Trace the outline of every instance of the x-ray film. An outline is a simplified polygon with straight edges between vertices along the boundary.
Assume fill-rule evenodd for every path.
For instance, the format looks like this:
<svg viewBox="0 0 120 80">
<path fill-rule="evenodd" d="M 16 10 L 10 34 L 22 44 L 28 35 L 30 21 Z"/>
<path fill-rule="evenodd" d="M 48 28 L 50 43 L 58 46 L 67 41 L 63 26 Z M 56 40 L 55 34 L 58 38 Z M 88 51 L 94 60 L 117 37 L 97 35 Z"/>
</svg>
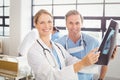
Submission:
<svg viewBox="0 0 120 80">
<path fill-rule="evenodd" d="M 115 46 L 118 44 L 116 44 L 119 27 L 118 29 L 118 23 L 116 21 L 112 20 L 111 20 L 110 24 L 106 33 L 100 46 L 98 51 L 102 52 L 100 54 L 100 56 L 98 62 L 95 64 L 103 65 L 107 65 L 109 62 L 111 56 L 115 48 Z"/>
</svg>

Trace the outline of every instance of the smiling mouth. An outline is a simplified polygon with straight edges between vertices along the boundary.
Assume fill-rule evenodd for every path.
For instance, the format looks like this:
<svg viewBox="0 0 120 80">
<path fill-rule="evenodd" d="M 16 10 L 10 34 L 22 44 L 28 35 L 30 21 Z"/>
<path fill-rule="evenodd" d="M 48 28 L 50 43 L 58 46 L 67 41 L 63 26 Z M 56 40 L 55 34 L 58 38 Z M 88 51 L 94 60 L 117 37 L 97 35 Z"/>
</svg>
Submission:
<svg viewBox="0 0 120 80">
<path fill-rule="evenodd" d="M 50 29 L 44 29 L 43 31 L 47 32 L 52 30 Z"/>
</svg>

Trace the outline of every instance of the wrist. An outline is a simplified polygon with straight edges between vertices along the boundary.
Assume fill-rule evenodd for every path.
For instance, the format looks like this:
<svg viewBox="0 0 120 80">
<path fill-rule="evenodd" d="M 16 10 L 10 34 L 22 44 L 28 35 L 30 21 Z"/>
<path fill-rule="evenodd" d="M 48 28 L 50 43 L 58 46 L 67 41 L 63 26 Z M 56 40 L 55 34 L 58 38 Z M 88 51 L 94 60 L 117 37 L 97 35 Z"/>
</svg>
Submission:
<svg viewBox="0 0 120 80">
<path fill-rule="evenodd" d="M 101 78 L 97 79 L 100 80 L 104 80 Z"/>
<path fill-rule="evenodd" d="M 80 61 L 74 64 L 74 71 L 77 72 L 79 71 L 84 67 L 82 61 Z"/>
<path fill-rule="evenodd" d="M 81 69 L 85 67 L 86 67 L 86 66 L 83 60 L 81 60 L 80 62 L 79 60 L 79 64 L 81 68 Z"/>
</svg>

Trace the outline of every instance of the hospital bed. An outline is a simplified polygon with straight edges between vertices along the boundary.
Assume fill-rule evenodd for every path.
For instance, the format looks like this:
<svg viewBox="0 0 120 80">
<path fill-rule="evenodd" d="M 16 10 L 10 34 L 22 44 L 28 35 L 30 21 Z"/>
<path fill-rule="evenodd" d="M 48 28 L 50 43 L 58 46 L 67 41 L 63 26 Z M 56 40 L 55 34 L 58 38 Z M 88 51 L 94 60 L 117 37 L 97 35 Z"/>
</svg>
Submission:
<svg viewBox="0 0 120 80">
<path fill-rule="evenodd" d="M 27 78 L 24 80 L 30 80 L 28 79 L 32 78 L 32 72 L 30 67 L 27 62 L 27 58 L 25 57 L 16 57 L 4 55 L 0 55 L 0 76 L 1 76 L 8 79 L 9 80 L 9 79 L 12 80 L 10 79 L 14 80 L 18 80 L 23 78 Z"/>
</svg>

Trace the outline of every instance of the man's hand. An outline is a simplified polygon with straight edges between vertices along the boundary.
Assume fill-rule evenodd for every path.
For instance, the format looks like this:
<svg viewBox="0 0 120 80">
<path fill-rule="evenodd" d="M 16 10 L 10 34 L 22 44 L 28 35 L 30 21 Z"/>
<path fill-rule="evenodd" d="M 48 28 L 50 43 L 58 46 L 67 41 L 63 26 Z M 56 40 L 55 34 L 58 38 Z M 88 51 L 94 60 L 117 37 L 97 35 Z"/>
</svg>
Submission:
<svg viewBox="0 0 120 80">
<path fill-rule="evenodd" d="M 98 80 L 103 80 L 104 79 L 108 69 L 108 66 L 106 65 L 107 66 L 103 65 L 102 64 L 100 75 Z M 118 46 L 116 46 L 114 50 L 112 56 L 111 54 L 111 59 L 114 59 L 118 50 Z"/>
<path fill-rule="evenodd" d="M 116 45 L 112 55 L 111 54 L 111 59 L 114 59 L 118 51 L 118 46 Z"/>
</svg>

